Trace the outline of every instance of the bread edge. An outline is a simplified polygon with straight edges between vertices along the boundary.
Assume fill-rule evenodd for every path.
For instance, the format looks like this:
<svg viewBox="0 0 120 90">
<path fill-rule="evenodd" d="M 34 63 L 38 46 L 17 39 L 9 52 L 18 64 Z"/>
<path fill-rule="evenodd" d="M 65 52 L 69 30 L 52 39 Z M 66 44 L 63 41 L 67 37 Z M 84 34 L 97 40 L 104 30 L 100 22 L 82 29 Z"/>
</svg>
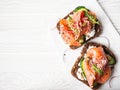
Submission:
<svg viewBox="0 0 120 90">
<path fill-rule="evenodd" d="M 95 35 L 87 40 L 84 44 L 90 40 L 94 38 L 99 36 L 102 32 L 102 24 L 100 23 L 100 25 L 96 24 L 95 25 L 94 29 L 95 27 Z M 77 49 L 77 48 L 82 46 L 83 44 L 80 46 L 73 46 L 75 45 L 68 46 L 72 49 Z M 60 32 L 60 22 L 59 20 L 56 26 L 59 32 Z M 62 19 L 67 19 L 65 18 L 69 17 L 70 14 L 73 14 L 74 11 L 71 12 Z M 99 22 L 101 22 L 99 20 L 97 19 Z M 89 11 L 90 11 L 90 10 L 89 9 Z"/>
<path fill-rule="evenodd" d="M 71 70 L 71 73 L 74 77 L 82 82 L 88 86 L 89 86 L 88 82 L 84 80 L 80 80 L 77 76 L 76 73 L 79 67 L 78 65 L 81 59 L 85 54 L 89 46 L 96 46 L 97 47 L 102 46 L 106 54 L 108 53 L 109 54 L 113 57 L 114 57 L 116 61 L 115 55 L 113 54 L 111 50 L 104 45 L 93 42 L 90 42 L 86 44 L 85 45 L 82 50 L 81 54 L 82 55 L 78 57 Z M 98 85 L 100 86 L 93 88 L 93 90 L 99 89 L 98 88 L 102 85 Z M 111 71 L 113 69 L 111 66 Z"/>
</svg>

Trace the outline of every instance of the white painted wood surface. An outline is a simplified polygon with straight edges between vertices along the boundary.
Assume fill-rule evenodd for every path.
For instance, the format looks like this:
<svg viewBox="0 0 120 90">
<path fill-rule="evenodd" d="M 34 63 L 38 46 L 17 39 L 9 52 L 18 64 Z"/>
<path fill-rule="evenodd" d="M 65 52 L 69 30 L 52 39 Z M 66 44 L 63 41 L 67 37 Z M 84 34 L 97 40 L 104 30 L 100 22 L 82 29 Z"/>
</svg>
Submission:
<svg viewBox="0 0 120 90">
<path fill-rule="evenodd" d="M 120 34 L 120 0 L 98 0 L 99 4 L 102 6 L 106 13 L 109 17 L 114 25 Z"/>
<path fill-rule="evenodd" d="M 47 26 L 50 22 L 50 16 L 52 16 L 56 14 L 52 12 L 57 12 L 59 11 L 54 11 L 56 6 L 60 3 L 56 3 L 53 7 L 52 2 L 52 0 L 48 2 L 48 0 L 0 0 L 0 90 L 73 90 L 73 89 L 69 87 L 71 85 L 67 75 L 66 72 L 64 64 L 59 58 L 56 47 L 54 47 L 53 42 L 50 38 L 51 38 L 47 30 L 48 30 L 48 26 Z M 115 26 L 117 29 L 119 33 L 120 31 L 120 1 L 118 0 L 97 0 L 100 4 L 105 10 Z"/>
</svg>

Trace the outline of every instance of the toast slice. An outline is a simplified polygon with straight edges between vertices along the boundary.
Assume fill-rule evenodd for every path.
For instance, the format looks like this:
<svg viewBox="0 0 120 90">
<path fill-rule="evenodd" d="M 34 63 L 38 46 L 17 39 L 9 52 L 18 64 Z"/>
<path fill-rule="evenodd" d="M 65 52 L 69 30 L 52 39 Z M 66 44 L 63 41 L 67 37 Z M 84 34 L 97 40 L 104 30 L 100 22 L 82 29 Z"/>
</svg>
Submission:
<svg viewBox="0 0 120 90">
<path fill-rule="evenodd" d="M 79 6 L 76 8 L 66 16 L 58 22 L 56 26 L 59 31 L 59 33 L 64 41 L 65 43 L 69 45 L 71 49 L 75 49 L 81 46 L 85 43 L 91 39 L 92 39 L 100 35 L 102 30 L 101 24 L 99 20 L 97 18 L 96 14 L 85 7 L 83 6 Z"/>
<path fill-rule="evenodd" d="M 84 46 L 82 51 L 80 57 L 79 56 L 72 68 L 71 73 L 73 76 L 79 80 L 87 85 L 91 88 L 95 90 L 97 89 L 109 79 L 112 73 L 113 68 L 116 62 L 116 60 L 114 54 L 105 46 L 97 43 L 91 42 L 88 43 L 84 45 L 86 46 Z M 103 51 L 100 51 L 100 47 L 101 49 Z M 102 58 L 100 60 L 100 57 L 104 57 Z M 92 77 L 91 75 L 93 75 L 93 79 Z M 102 62 L 99 61 L 102 60 Z M 100 62 L 97 62 L 98 61 Z"/>
</svg>

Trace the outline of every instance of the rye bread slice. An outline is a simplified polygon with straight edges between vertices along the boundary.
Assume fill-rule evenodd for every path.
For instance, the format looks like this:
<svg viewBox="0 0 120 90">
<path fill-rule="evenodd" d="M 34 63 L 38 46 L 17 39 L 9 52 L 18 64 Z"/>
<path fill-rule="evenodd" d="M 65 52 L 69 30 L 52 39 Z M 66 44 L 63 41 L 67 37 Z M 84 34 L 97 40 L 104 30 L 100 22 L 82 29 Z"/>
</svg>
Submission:
<svg viewBox="0 0 120 90">
<path fill-rule="evenodd" d="M 101 22 L 98 26 L 98 24 L 94 24 L 96 25 L 93 27 L 95 29 L 95 33 L 93 37 L 92 37 L 87 40 L 86 41 L 85 43 L 94 38 L 99 36 L 102 32 L 102 27 Z M 60 22 L 59 20 L 56 26 L 60 34 Z M 67 19 L 69 16 L 70 15 L 74 13 L 74 10 L 71 12 L 62 19 Z M 76 49 L 81 46 L 77 46 L 71 45 L 72 46 L 68 46 L 72 49 Z M 100 22 L 98 19 L 96 20 Z M 89 8 L 88 11 L 90 11 Z M 82 46 L 84 43 L 81 45 Z"/>
<path fill-rule="evenodd" d="M 115 55 L 111 52 L 112 51 L 105 46 L 94 42 L 88 42 L 90 43 L 86 43 L 82 50 L 81 55 L 82 56 L 78 57 L 72 68 L 71 73 L 74 77 L 82 82 L 88 86 L 89 86 L 88 82 L 84 80 L 80 80 L 77 76 L 76 74 L 78 69 L 79 69 L 80 66 L 77 65 L 79 64 L 82 57 L 86 54 L 87 50 L 89 47 L 90 46 L 96 46 L 97 47 L 102 46 L 104 50 L 105 54 L 109 54 L 111 56 L 116 60 Z M 100 83 L 98 86 L 93 88 L 93 90 L 94 90 L 98 89 L 101 85 Z M 111 69 L 112 71 L 114 67 L 112 65 Z"/>
</svg>

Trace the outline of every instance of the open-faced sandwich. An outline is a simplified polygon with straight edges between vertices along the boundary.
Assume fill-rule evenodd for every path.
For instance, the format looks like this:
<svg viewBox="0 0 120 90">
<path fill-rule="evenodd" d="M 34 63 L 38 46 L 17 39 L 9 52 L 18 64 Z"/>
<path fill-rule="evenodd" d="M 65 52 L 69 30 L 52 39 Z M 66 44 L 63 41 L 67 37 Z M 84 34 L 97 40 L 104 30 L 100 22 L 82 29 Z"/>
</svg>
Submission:
<svg viewBox="0 0 120 90">
<path fill-rule="evenodd" d="M 75 49 L 79 47 L 86 42 L 91 39 L 99 35 L 101 31 L 101 25 L 95 13 L 87 9 L 87 8 L 83 6 L 79 6 L 76 8 L 70 13 L 62 19 L 57 23 L 57 29 L 58 29 L 61 36 L 65 42 L 67 44 L 71 47 L 69 48 Z"/>
<path fill-rule="evenodd" d="M 105 46 L 97 43 L 91 42 L 89 43 L 88 43 L 84 46 L 82 51 L 81 54 L 81 55 L 77 60 L 72 68 L 71 73 L 74 77 L 86 84 L 91 88 L 93 89 L 97 89 L 100 85 L 104 84 L 110 77 L 112 73 L 113 68 L 116 62 L 116 60 L 114 54 Z"/>
</svg>

